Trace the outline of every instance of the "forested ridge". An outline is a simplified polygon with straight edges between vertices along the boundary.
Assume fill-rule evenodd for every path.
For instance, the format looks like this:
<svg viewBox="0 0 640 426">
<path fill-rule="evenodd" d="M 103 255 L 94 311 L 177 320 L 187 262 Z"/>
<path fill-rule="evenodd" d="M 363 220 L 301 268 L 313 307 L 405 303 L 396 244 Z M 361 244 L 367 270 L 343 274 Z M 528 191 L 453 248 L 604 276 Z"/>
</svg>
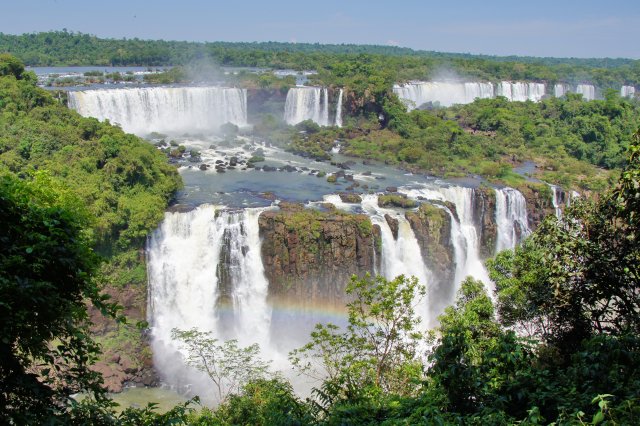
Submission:
<svg viewBox="0 0 640 426">
<path fill-rule="evenodd" d="M 6 55 L 0 55 L 0 179 L 2 186 L 1 202 L 3 219 L 0 289 L 0 321 L 3 325 L 0 347 L 0 409 L 2 422 L 21 424 L 45 423 L 49 417 L 64 416 L 69 395 L 84 390 L 95 390 L 101 378 L 88 367 L 96 358 L 98 347 L 89 336 L 85 299 L 112 318 L 119 316 L 118 299 L 108 299 L 101 295 L 107 292 L 118 294 L 125 286 L 146 295 L 146 269 L 139 253 L 149 232 L 163 219 L 164 209 L 182 183 L 177 172 L 153 146 L 109 124 L 83 117 L 61 104 L 46 91 L 35 86 L 35 75 L 26 71 L 20 61 Z M 117 327 L 112 319 L 107 332 L 98 338 L 104 349 L 112 348 L 124 354 L 143 349 L 140 332 L 135 327 L 135 320 L 145 320 L 139 317 Z M 131 332 L 139 348 L 117 347 L 119 334 Z"/>
<path fill-rule="evenodd" d="M 370 63 L 379 71 L 389 73 L 394 81 L 414 79 L 432 79 L 446 70 L 458 73 L 460 77 L 487 80 L 542 80 L 550 82 L 561 81 L 576 83 L 586 81 L 604 88 L 611 87 L 618 88 L 622 84 L 640 85 L 640 61 L 628 59 L 595 58 L 591 59 L 564 58 L 503 57 L 454 53 L 428 52 L 390 46 L 334 45 L 270 42 L 253 43 L 209 42 L 204 43 L 175 41 L 128 39 L 103 39 L 92 35 L 65 31 L 52 31 L 19 35 L 0 34 L 0 52 L 12 53 L 31 66 L 63 66 L 82 65 L 107 66 L 138 65 L 142 66 L 183 65 L 202 60 L 209 60 L 223 66 L 261 67 L 279 69 L 296 69 L 335 70 L 338 75 L 349 62 Z"/>
</svg>

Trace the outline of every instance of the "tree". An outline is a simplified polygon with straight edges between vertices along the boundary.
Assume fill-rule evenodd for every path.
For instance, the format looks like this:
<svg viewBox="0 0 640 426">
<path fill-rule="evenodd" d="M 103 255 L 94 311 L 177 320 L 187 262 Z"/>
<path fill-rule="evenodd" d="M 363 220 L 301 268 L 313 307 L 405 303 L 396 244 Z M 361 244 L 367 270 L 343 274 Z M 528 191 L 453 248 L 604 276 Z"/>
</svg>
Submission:
<svg viewBox="0 0 640 426">
<path fill-rule="evenodd" d="M 629 160 L 615 189 L 602 195 L 599 199 L 574 202 L 561 219 L 547 218 L 530 240 L 512 254 L 501 254 L 489 266 L 498 291 L 499 310 L 507 326 L 524 326 L 527 322 L 536 324 L 536 336 L 554 345 L 566 354 L 572 353 L 584 339 L 599 334 L 623 335 L 640 333 L 640 221 L 638 217 L 640 193 L 640 132 L 635 135 L 635 143 L 631 146 Z"/>
<path fill-rule="evenodd" d="M 222 343 L 212 337 L 210 332 L 202 332 L 194 328 L 189 330 L 172 329 L 172 338 L 181 342 L 182 348 L 186 351 L 185 360 L 186 364 L 206 374 L 213 382 L 219 402 L 224 402 L 232 393 L 240 393 L 245 385 L 256 380 L 263 379 L 268 375 L 269 363 L 264 362 L 257 357 L 260 351 L 259 345 L 254 344 L 244 348 L 239 347 L 236 340 L 229 340 Z"/>
<path fill-rule="evenodd" d="M 114 314 L 114 307 L 106 304 L 92 279 L 97 263 L 84 230 L 87 218 L 77 198 L 41 173 L 32 180 L 23 181 L 10 174 L 0 174 L 0 315 L 0 421 L 7 424 L 38 424 L 66 417 L 71 395 L 78 392 L 88 392 L 103 400 L 100 376 L 88 369 L 98 352 L 98 348 L 88 335 L 86 299 L 104 311 Z"/>
<path fill-rule="evenodd" d="M 352 301 L 347 304 L 348 326 L 343 332 L 334 324 L 318 324 L 311 335 L 311 342 L 290 354 L 290 360 L 302 374 L 324 381 L 322 388 L 315 390 L 323 404 L 328 405 L 341 399 L 350 400 L 366 399 L 384 392 L 400 395 L 413 395 L 420 386 L 419 380 L 422 375 L 422 364 L 418 355 L 422 334 L 417 330 L 420 320 L 415 313 L 415 309 L 425 294 L 425 287 L 419 283 L 415 277 L 407 278 L 401 275 L 389 281 L 380 276 L 359 278 L 353 276 L 345 291 Z"/>
</svg>

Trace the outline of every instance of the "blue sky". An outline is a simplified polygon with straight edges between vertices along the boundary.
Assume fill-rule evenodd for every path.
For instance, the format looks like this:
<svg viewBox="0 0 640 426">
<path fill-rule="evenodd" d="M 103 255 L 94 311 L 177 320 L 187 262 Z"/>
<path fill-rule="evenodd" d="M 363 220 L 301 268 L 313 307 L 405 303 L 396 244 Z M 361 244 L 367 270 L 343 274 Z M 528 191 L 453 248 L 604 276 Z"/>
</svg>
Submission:
<svg viewBox="0 0 640 426">
<path fill-rule="evenodd" d="M 0 9 L 0 32 L 11 34 L 64 29 L 106 37 L 206 41 L 286 41 L 332 43 L 389 44 L 428 50 L 509 55 L 640 58 L 640 0 L 594 0 L 487 1 L 447 0 L 433 1 L 382 1 L 374 0 L 272 1 L 240 0 L 223 2 L 199 0 L 104 0 L 99 2 L 71 0 L 31 0 L 26 3 L 14 1 L 4 3 Z"/>
</svg>

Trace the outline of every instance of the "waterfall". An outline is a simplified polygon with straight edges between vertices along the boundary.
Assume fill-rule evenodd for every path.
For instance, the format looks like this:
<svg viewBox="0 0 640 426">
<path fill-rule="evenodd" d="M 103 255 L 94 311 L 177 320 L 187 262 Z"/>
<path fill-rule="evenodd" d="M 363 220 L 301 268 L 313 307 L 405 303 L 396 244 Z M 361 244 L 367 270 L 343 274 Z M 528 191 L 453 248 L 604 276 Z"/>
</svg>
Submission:
<svg viewBox="0 0 640 426">
<path fill-rule="evenodd" d="M 446 107 L 456 104 L 467 104 L 472 102 L 477 98 L 492 98 L 494 95 L 493 83 L 471 82 L 422 82 L 418 81 L 402 85 L 394 85 L 393 90 L 395 94 L 407 104 L 408 109 L 412 109 L 417 108 L 426 103 L 436 103 Z"/>
<path fill-rule="evenodd" d="M 558 83 L 554 85 L 554 97 L 559 98 L 565 96 L 568 91 L 568 88 L 566 84 Z"/>
<path fill-rule="evenodd" d="M 423 185 L 417 188 L 409 189 L 402 188 L 402 192 L 413 199 L 421 199 L 440 201 L 447 201 L 455 205 L 457 218 L 453 215 L 451 234 L 456 262 L 455 281 L 454 285 L 457 292 L 463 280 L 469 275 L 482 281 L 486 284 L 490 283 L 487 271 L 483 264 L 479 253 L 480 239 L 474 218 L 474 189 L 460 186 L 439 186 Z M 451 214 L 448 208 L 445 209 Z M 449 303 L 453 303 L 452 299 Z"/>
<path fill-rule="evenodd" d="M 520 240 L 530 234 L 526 205 L 526 201 L 521 192 L 511 188 L 495 189 L 496 201 L 496 211 L 495 215 L 498 231 L 496 247 L 496 251 L 501 251 L 507 249 L 513 249 Z"/>
<path fill-rule="evenodd" d="M 381 274 L 388 279 L 392 279 L 401 274 L 407 277 L 415 276 L 422 285 L 428 286 L 431 282 L 431 273 L 424 262 L 418 242 L 412 229 L 403 212 L 399 212 L 396 210 L 378 207 L 378 195 L 364 195 L 362 200 L 361 207 L 371 218 L 372 223 L 380 226 L 382 242 L 382 251 Z M 427 301 L 418 312 L 422 319 L 424 324 L 433 325 L 435 320 L 435 316 Z M 398 221 L 397 240 L 393 235 L 392 231 L 386 219 L 385 214 Z"/>
<path fill-rule="evenodd" d="M 343 89 L 339 89 L 339 94 L 336 107 L 335 126 L 340 127 L 342 127 L 342 111 L 343 93 Z"/>
<path fill-rule="evenodd" d="M 294 87 L 289 90 L 286 97 L 284 119 L 287 124 L 294 125 L 306 120 L 311 120 L 322 126 L 329 126 L 329 120 L 328 92 L 327 88 L 315 87 Z"/>
<path fill-rule="evenodd" d="M 633 98 L 635 95 L 635 87 L 633 86 L 626 86 L 626 85 L 621 87 L 620 96 L 622 97 L 626 97 Z"/>
<path fill-rule="evenodd" d="M 177 345 L 170 337 L 172 328 L 189 329 L 195 327 L 202 331 L 209 331 L 222 340 L 236 338 L 242 346 L 258 342 L 266 351 L 269 340 L 270 311 L 266 301 L 268 286 L 262 264 L 258 231 L 258 216 L 265 209 L 246 209 L 236 213 L 205 205 L 187 213 L 166 213 L 164 221 L 149 239 L 147 247 L 149 287 L 149 301 L 148 318 L 150 323 L 155 365 L 168 383 L 178 385 L 188 383 L 206 388 L 206 381 L 179 362 Z"/>
<path fill-rule="evenodd" d="M 546 87 L 544 83 L 524 82 L 513 82 L 503 81 L 498 84 L 496 95 L 505 97 L 511 101 L 518 101 L 522 102 L 528 100 L 536 102 L 540 101 L 546 92 Z"/>
<path fill-rule="evenodd" d="M 217 87 L 151 87 L 149 88 L 134 88 L 76 91 L 69 91 L 69 106 L 84 116 L 94 117 L 100 120 L 109 120 L 120 125 L 125 131 L 144 136 L 153 131 L 172 134 L 190 132 L 209 132 L 218 130 L 219 126 L 228 122 L 240 126 L 247 126 L 247 106 L 246 93 L 244 89 Z"/>
<path fill-rule="evenodd" d="M 558 186 L 554 185 L 549 185 L 553 193 L 552 200 L 552 205 L 554 209 L 557 220 L 562 218 L 562 210 L 560 206 L 562 202 L 562 192 L 560 188 Z"/>
<path fill-rule="evenodd" d="M 576 93 L 581 94 L 586 101 L 590 101 L 595 99 L 595 88 L 593 85 L 587 84 L 579 84 L 576 88 Z"/>
</svg>

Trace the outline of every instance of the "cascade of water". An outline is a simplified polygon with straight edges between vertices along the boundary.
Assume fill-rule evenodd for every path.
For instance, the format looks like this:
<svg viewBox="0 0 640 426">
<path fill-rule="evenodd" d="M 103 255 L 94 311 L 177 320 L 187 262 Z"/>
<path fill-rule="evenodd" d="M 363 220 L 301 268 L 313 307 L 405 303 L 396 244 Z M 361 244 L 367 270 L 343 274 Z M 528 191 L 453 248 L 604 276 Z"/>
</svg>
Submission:
<svg viewBox="0 0 640 426">
<path fill-rule="evenodd" d="M 424 185 L 417 188 L 400 190 L 412 199 L 422 198 L 427 200 L 448 201 L 456 206 L 457 221 L 452 219 L 452 238 L 456 261 L 455 286 L 456 292 L 462 281 L 469 275 L 486 283 L 490 283 L 487 271 L 480 258 L 479 250 L 480 240 L 474 218 L 474 189 L 460 186 L 430 186 Z"/>
<path fill-rule="evenodd" d="M 526 205 L 526 201 L 521 192 L 511 188 L 495 189 L 496 201 L 496 222 L 498 229 L 496 251 L 508 249 L 513 249 L 520 240 L 530 234 Z"/>
<path fill-rule="evenodd" d="M 424 262 L 418 242 L 410 225 L 402 213 L 394 210 L 378 207 L 378 195 L 365 195 L 360 206 L 370 216 L 372 223 L 380 225 L 382 242 L 382 256 L 381 273 L 388 279 L 392 279 L 401 274 L 408 276 L 415 276 L 421 284 L 428 286 L 431 281 L 431 273 Z M 419 313 L 424 323 L 431 324 L 435 318 L 426 303 Z M 393 235 L 392 231 L 386 219 L 385 214 L 398 221 L 398 227 L 397 240 Z"/>
<path fill-rule="evenodd" d="M 339 89 L 339 93 L 336 108 L 335 125 L 338 127 L 342 127 L 342 111 L 343 93 L 343 89 Z"/>
<path fill-rule="evenodd" d="M 202 206 L 188 213 L 167 213 L 164 221 L 148 242 L 149 307 L 148 314 L 152 330 L 152 344 L 155 364 L 169 383 L 176 384 L 186 380 L 198 384 L 198 377 L 191 374 L 178 360 L 178 348 L 171 338 L 172 328 L 189 329 L 195 327 L 202 331 L 209 331 L 219 338 L 236 338 L 243 345 L 259 342 L 265 350 L 269 342 L 270 311 L 266 301 L 268 286 L 264 273 L 260 252 L 260 240 L 258 234 L 258 216 L 263 209 L 249 209 L 239 212 L 229 212 L 210 206 Z M 228 283 L 220 277 L 226 274 Z M 231 288 L 220 288 L 227 285 Z"/>
<path fill-rule="evenodd" d="M 316 87 L 295 87 L 288 90 L 285 105 L 285 110 L 284 119 L 287 124 L 294 125 L 306 120 L 311 120 L 322 126 L 329 126 L 328 90 L 326 88 Z"/>
<path fill-rule="evenodd" d="M 587 84 L 579 84 L 576 88 L 576 93 L 581 94 L 582 94 L 584 100 L 590 101 L 595 99 L 595 88 L 593 85 Z"/>
<path fill-rule="evenodd" d="M 558 83 L 554 85 L 554 97 L 559 98 L 564 96 L 568 92 L 568 88 L 566 84 Z"/>
<path fill-rule="evenodd" d="M 68 92 L 69 106 L 84 116 L 94 117 L 100 120 L 108 119 L 113 123 L 117 123 L 126 131 L 141 135 L 145 135 L 153 131 L 172 134 L 190 132 L 217 131 L 220 125 L 230 122 L 239 126 L 247 126 L 247 108 L 246 93 L 244 89 L 217 87 L 152 87 L 148 88 L 137 88 L 72 91 Z"/>
<path fill-rule="evenodd" d="M 633 86 L 628 86 L 626 85 L 621 87 L 620 96 L 623 97 L 629 97 L 631 98 L 635 96 L 635 87 Z"/>
<path fill-rule="evenodd" d="M 557 219 L 561 219 L 562 215 L 562 210 L 560 207 L 562 201 L 561 200 L 562 192 L 560 188 L 555 185 L 549 185 L 553 193 L 552 202 L 552 203 L 555 213 Z"/>
<path fill-rule="evenodd" d="M 494 94 L 493 84 L 489 83 L 473 82 L 421 82 L 417 81 L 402 85 L 394 85 L 393 90 L 407 105 L 409 109 L 417 108 L 426 103 L 438 103 L 442 106 L 450 106 L 454 104 L 467 104 L 472 102 L 477 98 L 491 98 Z"/>
<path fill-rule="evenodd" d="M 518 101 L 522 102 L 528 100 L 536 102 L 540 101 L 546 92 L 546 87 L 544 83 L 522 82 L 515 82 L 501 81 L 497 87 L 497 95 L 505 97 L 511 101 Z"/>
</svg>

